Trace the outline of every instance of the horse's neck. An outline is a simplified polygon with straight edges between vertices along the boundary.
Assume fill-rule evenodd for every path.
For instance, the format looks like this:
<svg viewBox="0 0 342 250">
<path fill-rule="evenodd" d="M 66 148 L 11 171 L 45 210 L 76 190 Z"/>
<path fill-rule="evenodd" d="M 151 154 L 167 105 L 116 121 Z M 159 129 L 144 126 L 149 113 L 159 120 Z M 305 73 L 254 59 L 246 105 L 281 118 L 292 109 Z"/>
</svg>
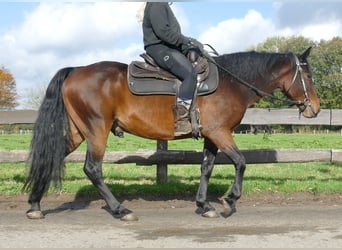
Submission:
<svg viewBox="0 0 342 250">
<path fill-rule="evenodd" d="M 234 79 L 232 84 L 231 91 L 238 92 L 241 97 L 247 104 L 249 106 L 256 102 L 264 96 L 272 93 L 275 89 L 280 87 L 281 78 L 285 76 L 289 72 L 291 65 L 286 63 L 289 58 L 287 54 L 258 53 L 254 52 L 248 53 L 238 53 L 224 56 L 220 58 L 227 67 L 233 74 L 230 76 Z"/>
<path fill-rule="evenodd" d="M 280 67 L 278 63 L 278 65 L 274 65 L 271 69 L 266 72 L 263 73 L 261 77 L 255 79 L 255 83 L 254 86 L 261 92 L 255 91 L 255 97 L 251 99 L 253 103 L 256 102 L 263 97 L 269 95 L 271 95 L 274 90 L 283 88 L 282 85 L 283 79 L 284 77 L 288 77 L 288 75 L 291 70 L 292 66 L 291 67 L 291 62 L 286 63 L 284 62 L 290 58 L 286 57 L 282 56 L 280 60 L 283 62 Z"/>
</svg>

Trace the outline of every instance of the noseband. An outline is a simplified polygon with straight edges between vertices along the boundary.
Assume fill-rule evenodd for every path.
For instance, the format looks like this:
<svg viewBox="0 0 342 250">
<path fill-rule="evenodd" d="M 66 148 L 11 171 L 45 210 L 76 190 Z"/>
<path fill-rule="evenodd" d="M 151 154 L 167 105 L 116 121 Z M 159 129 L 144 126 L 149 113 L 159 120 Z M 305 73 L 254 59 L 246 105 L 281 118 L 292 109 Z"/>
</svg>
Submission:
<svg viewBox="0 0 342 250">
<path fill-rule="evenodd" d="M 307 63 L 303 63 L 299 61 L 298 57 L 295 55 L 294 55 L 296 66 L 296 70 L 291 82 L 290 86 L 288 88 L 285 93 L 287 95 L 294 84 L 298 76 L 300 77 L 300 83 L 302 84 L 304 92 L 304 100 L 302 101 L 295 101 L 294 104 L 298 106 L 300 115 L 302 113 L 309 107 L 313 115 L 313 113 L 311 101 L 308 95 L 306 84 L 302 72 L 303 70 L 301 66 L 306 65 L 307 65 Z"/>
</svg>

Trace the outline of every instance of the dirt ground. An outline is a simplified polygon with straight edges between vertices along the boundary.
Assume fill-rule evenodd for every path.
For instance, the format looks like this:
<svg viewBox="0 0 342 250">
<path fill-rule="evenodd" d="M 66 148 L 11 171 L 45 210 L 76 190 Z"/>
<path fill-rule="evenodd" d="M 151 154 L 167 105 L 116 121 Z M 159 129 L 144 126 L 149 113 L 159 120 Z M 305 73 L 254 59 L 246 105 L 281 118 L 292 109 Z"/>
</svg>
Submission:
<svg viewBox="0 0 342 250">
<path fill-rule="evenodd" d="M 237 213 L 226 219 L 222 217 L 209 219 L 201 216 L 196 213 L 194 197 L 159 197 L 132 197 L 128 199 L 122 200 L 124 205 L 135 212 L 140 220 L 136 222 L 123 222 L 112 217 L 104 208 L 104 201 L 96 197 L 90 198 L 76 198 L 70 195 L 49 195 L 42 200 L 42 208 L 46 218 L 42 220 L 26 220 L 25 211 L 29 208 L 26 196 L 0 197 L 0 248 L 139 248 L 267 248 L 340 248 L 342 244 L 342 195 L 316 195 L 299 193 L 289 195 L 279 194 L 264 194 L 242 197 L 237 206 Z M 212 203 L 219 213 L 222 209 L 220 203 L 212 198 Z"/>
</svg>

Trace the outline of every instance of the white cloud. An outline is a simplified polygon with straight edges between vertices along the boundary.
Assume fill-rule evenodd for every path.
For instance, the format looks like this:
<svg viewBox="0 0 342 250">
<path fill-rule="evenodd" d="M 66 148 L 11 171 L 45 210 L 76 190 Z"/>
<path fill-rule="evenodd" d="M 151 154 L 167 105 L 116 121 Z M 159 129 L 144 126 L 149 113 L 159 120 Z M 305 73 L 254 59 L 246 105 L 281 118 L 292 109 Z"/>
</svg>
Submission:
<svg viewBox="0 0 342 250">
<path fill-rule="evenodd" d="M 263 18 L 263 16 L 258 12 L 254 10 L 249 10 L 247 14 L 243 18 L 239 19 L 230 19 L 219 23 L 214 27 L 212 27 L 200 35 L 199 39 L 201 42 L 210 44 L 216 48 L 221 53 L 229 53 L 244 50 L 249 47 L 263 41 L 273 32 L 275 28 L 271 21 L 271 20 Z"/>
<path fill-rule="evenodd" d="M 323 24 L 308 25 L 304 27 L 298 29 L 293 29 L 293 33 L 296 34 L 300 34 L 306 37 L 316 41 L 320 41 L 321 39 L 326 40 L 332 39 L 333 37 L 340 36 L 342 35 L 342 22 L 335 20 L 337 21 L 332 21 L 321 23 Z"/>
<path fill-rule="evenodd" d="M 309 23 L 302 21 L 300 25 L 287 25 L 278 26 L 274 20 L 264 17 L 258 12 L 250 9 L 244 17 L 237 19 L 229 19 L 221 22 L 205 31 L 199 36 L 199 40 L 204 43 L 209 43 L 222 54 L 245 50 L 264 41 L 269 37 L 278 36 L 303 36 L 311 39 L 315 41 L 320 41 L 321 39 L 328 40 L 338 36 L 342 36 L 342 16 L 339 20 L 336 14 L 328 18 L 320 16 L 321 20 L 317 22 L 319 16 L 316 12 L 312 13 L 314 22 Z M 290 12 L 287 14 L 288 19 L 296 19 L 296 16 L 292 16 Z M 281 4 L 276 4 L 274 8 L 280 8 Z"/>
<path fill-rule="evenodd" d="M 28 88 L 32 88 L 36 84 L 41 84 L 43 80 L 47 83 L 58 69 L 67 66 L 75 66 L 88 64 L 103 60 L 108 60 L 128 62 L 138 55 L 143 49 L 142 43 L 141 24 L 137 21 L 135 16 L 141 3 L 115 2 L 69 3 L 71 4 L 54 2 L 52 3 L 43 2 L 34 10 L 26 15 L 24 22 L 20 25 L 0 36 L 0 45 L 1 63 L 10 70 L 16 80 L 18 93 L 23 97 Z"/>
<path fill-rule="evenodd" d="M 38 8 L 27 17 L 22 27 L 15 33 L 20 41 L 25 41 L 25 46 L 27 50 L 34 52 L 44 51 L 48 49 L 71 49 L 74 51 L 83 50 L 85 46 L 101 46 L 110 47 L 120 40 L 121 37 L 137 32 L 139 26 L 135 18 L 130 18 L 136 15 L 137 4 L 131 3 L 97 2 L 99 3 L 89 3 L 77 4 L 55 3 L 51 4 L 45 3 L 41 4 Z"/>
</svg>

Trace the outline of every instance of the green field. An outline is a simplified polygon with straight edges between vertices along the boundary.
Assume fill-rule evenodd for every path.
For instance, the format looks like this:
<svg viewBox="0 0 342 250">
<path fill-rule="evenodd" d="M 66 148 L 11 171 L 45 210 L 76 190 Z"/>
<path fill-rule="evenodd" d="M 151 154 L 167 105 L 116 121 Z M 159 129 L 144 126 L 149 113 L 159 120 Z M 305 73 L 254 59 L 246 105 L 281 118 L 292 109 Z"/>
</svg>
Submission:
<svg viewBox="0 0 342 250">
<path fill-rule="evenodd" d="M 312 193 L 342 193 L 342 164 L 333 163 L 312 162 L 314 163 L 249 164 L 246 171 L 243 191 L 246 195 L 266 192 L 275 193 L 307 192 Z M 168 176 L 168 183 L 156 184 L 156 168 L 152 166 L 137 166 L 133 164 L 122 164 L 118 165 L 104 164 L 103 169 L 106 182 L 115 194 L 121 196 L 142 194 L 155 196 L 166 195 L 195 195 L 199 183 L 200 165 L 169 165 Z M 240 149 L 304 148 L 309 149 L 342 149 L 342 134 L 279 134 L 265 135 L 239 134 L 233 135 Z M 65 178 L 63 183 L 62 192 L 80 195 L 95 195 L 97 192 L 82 171 L 83 163 L 67 163 Z M 20 193 L 25 177 L 26 169 L 24 164 L 0 164 L 0 195 L 15 195 Z M 157 143 L 152 140 L 147 140 L 126 134 L 124 139 L 110 136 L 107 146 L 108 151 L 118 150 L 129 151 L 134 151 L 142 149 L 155 149 Z M 227 192 L 233 181 L 234 175 L 234 168 L 230 165 L 216 165 L 209 186 L 209 194 L 220 195 Z M 0 135 L 0 150 L 29 150 L 31 135 Z M 203 140 L 188 140 L 169 141 L 169 149 L 192 150 L 202 150 Z M 85 150 L 85 145 L 82 145 L 79 150 Z M 57 191 L 51 188 L 51 192 Z"/>
<path fill-rule="evenodd" d="M 276 134 L 268 135 L 260 134 L 256 135 L 250 134 L 235 134 L 234 137 L 236 143 L 240 149 L 278 149 L 299 148 L 308 149 L 312 148 L 319 149 L 342 149 L 342 135 L 338 133 L 330 133 L 326 134 Z M 110 135 L 107 144 L 107 150 L 122 151 L 135 151 L 141 149 L 156 149 L 156 141 L 140 138 L 129 134 L 125 134 L 125 138 L 120 138 Z M 32 134 L 25 134 L 21 135 L 17 134 L 0 134 L 0 150 L 28 150 L 30 145 Z M 188 150 L 201 150 L 203 146 L 203 140 L 186 139 L 182 140 L 169 141 L 169 149 Z M 85 144 L 82 144 L 78 150 L 85 150 Z"/>
</svg>

